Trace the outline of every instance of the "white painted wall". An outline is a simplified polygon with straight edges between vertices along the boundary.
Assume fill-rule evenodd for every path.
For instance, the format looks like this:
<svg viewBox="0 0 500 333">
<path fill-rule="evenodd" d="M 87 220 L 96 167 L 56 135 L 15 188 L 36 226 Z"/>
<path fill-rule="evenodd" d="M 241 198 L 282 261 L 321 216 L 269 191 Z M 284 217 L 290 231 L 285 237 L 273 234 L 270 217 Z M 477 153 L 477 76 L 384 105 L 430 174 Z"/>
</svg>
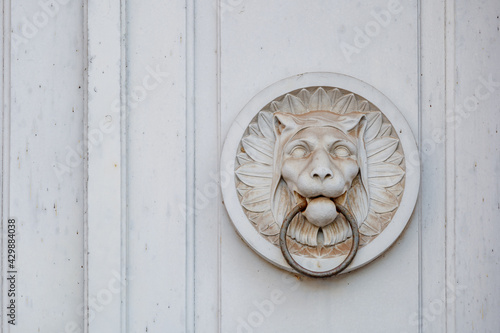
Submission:
<svg viewBox="0 0 500 333">
<path fill-rule="evenodd" d="M 35 0 L 3 1 L 2 158 L 2 309 L 6 308 L 6 227 L 9 216 L 18 220 L 17 326 L 9 326 L 2 311 L 2 332 L 236 332 L 247 323 L 254 332 L 346 331 L 351 332 L 497 332 L 500 328 L 499 246 L 496 238 L 500 230 L 499 133 L 500 122 L 498 84 L 483 85 L 486 80 L 500 81 L 499 48 L 500 4 L 496 1 L 434 0 L 401 0 L 401 11 L 392 13 L 390 22 L 348 59 L 341 50 L 341 43 L 355 44 L 356 30 L 375 20 L 370 12 L 388 9 L 388 1 L 262 1 L 258 0 L 114 1 L 59 1 L 28 39 L 27 24 L 44 8 Z M 220 150 L 229 126 L 249 99 L 267 86 L 287 76 L 310 71 L 329 71 L 352 75 L 372 85 L 394 102 L 408 121 L 420 145 L 422 165 L 421 196 L 409 225 L 397 243 L 383 256 L 362 269 L 331 280 L 319 281 L 287 274 L 261 259 L 239 239 L 221 202 L 218 184 Z M 282 295 L 267 315 L 259 314 L 275 293 Z M 88 143 L 88 158 L 80 147 L 81 143 Z M 80 304 L 89 306 L 85 317 Z"/>
</svg>

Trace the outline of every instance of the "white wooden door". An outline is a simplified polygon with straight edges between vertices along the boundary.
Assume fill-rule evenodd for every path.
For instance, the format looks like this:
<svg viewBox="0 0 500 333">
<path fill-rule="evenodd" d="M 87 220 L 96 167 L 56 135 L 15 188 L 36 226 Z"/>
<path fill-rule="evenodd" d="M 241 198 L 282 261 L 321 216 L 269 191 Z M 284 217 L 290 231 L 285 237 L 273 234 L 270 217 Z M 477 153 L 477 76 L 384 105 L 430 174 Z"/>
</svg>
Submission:
<svg viewBox="0 0 500 333">
<path fill-rule="evenodd" d="M 326 332 L 498 332 L 500 328 L 499 242 L 500 194 L 499 170 L 500 82 L 500 2 L 492 0 L 400 0 L 336 1 L 188 0 L 184 1 L 4 0 L 2 22 L 2 202 L 2 332 Z M 233 121 L 249 100 L 266 87 L 285 78 L 308 72 L 343 73 L 368 83 L 389 98 L 405 117 L 418 143 L 421 163 L 420 195 L 409 224 L 395 244 L 379 258 L 362 268 L 324 281 L 284 272 L 261 258 L 238 237 L 222 202 L 219 173 L 222 144 Z"/>
</svg>

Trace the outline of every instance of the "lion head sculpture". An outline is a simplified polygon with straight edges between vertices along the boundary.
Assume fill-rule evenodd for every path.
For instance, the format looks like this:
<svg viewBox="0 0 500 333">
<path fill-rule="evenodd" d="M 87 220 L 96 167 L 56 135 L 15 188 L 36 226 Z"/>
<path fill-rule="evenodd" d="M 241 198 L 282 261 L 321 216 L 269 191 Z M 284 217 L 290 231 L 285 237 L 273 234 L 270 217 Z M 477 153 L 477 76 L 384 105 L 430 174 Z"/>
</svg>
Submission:
<svg viewBox="0 0 500 333">
<path fill-rule="evenodd" d="M 296 217 L 289 230 L 289 236 L 304 244 L 315 246 L 319 244 L 330 245 L 340 242 L 351 236 L 351 232 L 344 218 L 337 214 L 335 202 L 348 205 L 356 217 L 359 226 L 364 220 L 368 212 L 366 203 L 369 199 L 368 183 L 366 168 L 366 154 L 363 136 L 367 118 L 363 112 L 357 112 L 341 115 L 326 111 L 313 111 L 298 115 L 276 112 L 274 118 L 276 140 L 274 150 L 274 177 L 271 188 L 271 209 L 276 220 L 281 222 L 292 207 L 302 200 L 307 200 L 308 206 L 302 215 Z"/>
<path fill-rule="evenodd" d="M 399 143 L 398 135 L 389 121 L 376 107 L 358 95 L 332 87 L 310 87 L 288 93 L 275 99 L 258 112 L 245 131 L 237 151 L 235 168 L 236 188 L 241 205 L 247 217 L 261 235 L 275 245 L 279 243 L 278 234 L 284 218 L 296 204 L 303 200 L 309 201 L 307 210 L 297 215 L 288 229 L 291 253 L 318 258 L 331 257 L 346 254 L 349 249 L 347 240 L 351 237 L 351 229 L 342 214 L 337 214 L 336 205 L 342 205 L 350 210 L 358 224 L 361 237 L 360 246 L 366 244 L 379 235 L 392 219 L 399 205 L 404 187 L 405 171 L 404 155 Z"/>
</svg>

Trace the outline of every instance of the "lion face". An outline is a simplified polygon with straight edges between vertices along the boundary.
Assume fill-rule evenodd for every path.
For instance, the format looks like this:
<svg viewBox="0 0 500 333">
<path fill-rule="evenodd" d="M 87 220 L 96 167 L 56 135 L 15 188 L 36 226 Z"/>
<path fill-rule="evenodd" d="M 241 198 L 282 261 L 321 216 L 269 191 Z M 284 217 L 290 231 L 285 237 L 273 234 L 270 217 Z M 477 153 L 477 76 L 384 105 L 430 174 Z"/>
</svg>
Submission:
<svg viewBox="0 0 500 333">
<path fill-rule="evenodd" d="M 277 139 L 275 149 L 275 174 L 280 176 L 276 181 L 276 192 L 274 203 L 275 216 L 281 217 L 284 211 L 277 205 L 286 206 L 288 211 L 295 204 L 306 199 L 308 204 L 302 215 L 306 221 L 297 221 L 291 228 L 291 237 L 310 245 L 317 244 L 317 239 L 310 239 L 311 230 L 317 233 L 328 227 L 330 233 L 334 230 L 345 230 L 344 235 L 338 239 L 345 239 L 349 231 L 344 219 L 339 221 L 335 203 L 341 197 L 345 200 L 345 195 L 353 186 L 354 181 L 358 187 L 362 187 L 360 177 L 360 156 L 363 150 L 362 130 L 364 114 L 337 115 L 327 111 L 316 111 L 298 115 L 294 115 L 277 112 L 275 116 L 275 131 Z M 329 227 L 337 222 L 339 226 Z M 303 234 L 310 234 L 306 238 Z"/>
<path fill-rule="evenodd" d="M 356 139 L 332 127 L 314 127 L 300 131 L 284 146 L 284 158 L 281 173 L 283 178 L 291 190 L 306 198 L 321 197 L 336 198 L 345 193 L 351 186 L 353 180 L 360 170 L 357 161 Z"/>
<path fill-rule="evenodd" d="M 282 176 L 290 191 L 300 198 L 308 200 L 308 208 L 304 214 L 310 223 L 322 227 L 333 222 L 337 214 L 333 200 L 344 194 L 351 186 L 352 182 L 359 172 L 359 167 L 357 161 L 356 139 L 334 127 L 311 127 L 298 132 L 284 147 L 284 157 L 281 172 Z"/>
</svg>

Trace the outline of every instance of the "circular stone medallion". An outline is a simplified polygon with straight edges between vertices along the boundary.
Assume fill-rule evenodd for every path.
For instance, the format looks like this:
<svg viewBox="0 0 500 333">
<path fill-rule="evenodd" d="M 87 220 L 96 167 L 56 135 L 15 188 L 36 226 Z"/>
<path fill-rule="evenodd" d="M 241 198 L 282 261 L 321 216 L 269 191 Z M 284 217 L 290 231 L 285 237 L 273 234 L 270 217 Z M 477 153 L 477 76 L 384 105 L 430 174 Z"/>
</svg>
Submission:
<svg viewBox="0 0 500 333">
<path fill-rule="evenodd" d="M 336 212 L 336 204 L 347 207 L 357 222 L 360 236 L 359 251 L 345 272 L 353 270 L 373 260 L 391 246 L 406 226 L 416 203 L 419 185 L 419 160 L 416 144 L 407 122 L 395 106 L 381 93 L 367 84 L 352 77 L 333 73 L 308 73 L 284 79 L 268 87 L 255 96 L 242 110 L 230 128 L 223 148 L 221 166 L 221 183 L 225 206 L 236 229 L 245 242 L 265 259 L 286 270 L 293 271 L 283 257 L 279 245 L 279 233 L 283 220 L 290 210 L 304 199 L 309 207 L 292 221 L 287 234 L 287 243 L 290 252 L 301 266 L 314 271 L 326 271 L 340 264 L 348 253 L 352 244 L 351 230 L 344 216 Z"/>
</svg>

